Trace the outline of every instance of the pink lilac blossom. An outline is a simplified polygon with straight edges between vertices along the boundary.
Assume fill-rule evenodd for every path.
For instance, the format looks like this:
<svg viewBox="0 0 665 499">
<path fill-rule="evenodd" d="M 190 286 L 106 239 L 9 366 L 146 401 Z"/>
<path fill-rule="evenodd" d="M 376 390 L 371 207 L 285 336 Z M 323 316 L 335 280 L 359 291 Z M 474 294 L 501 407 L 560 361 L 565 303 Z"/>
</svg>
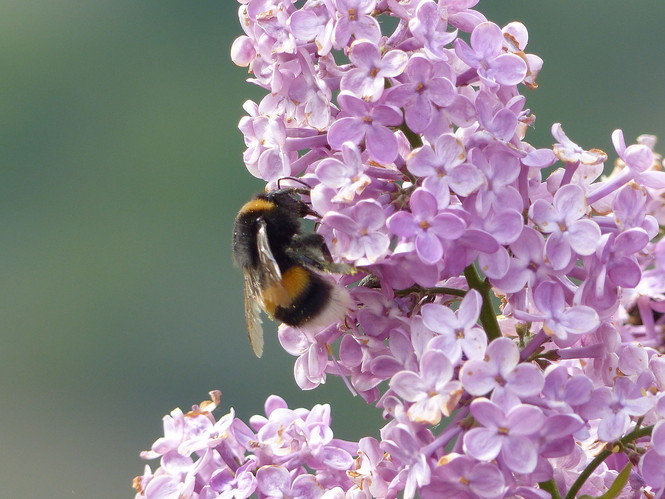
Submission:
<svg viewBox="0 0 665 499">
<path fill-rule="evenodd" d="M 350 92 L 358 97 L 368 101 L 374 101 L 379 99 L 383 92 L 386 78 L 396 77 L 402 74 L 408 62 L 408 57 L 406 53 L 400 50 L 391 50 L 383 54 L 375 44 L 367 40 L 357 40 L 349 47 L 348 56 L 351 62 L 352 68 L 345 72 L 340 82 L 340 90 Z"/>
<path fill-rule="evenodd" d="M 423 305 L 421 312 L 424 325 L 436 335 L 436 339 L 430 346 L 438 346 L 445 351 L 449 358 L 456 359 L 462 357 L 462 352 L 467 359 L 481 359 L 485 356 L 487 344 L 487 337 L 482 329 L 476 326 L 481 310 L 482 298 L 476 290 L 470 290 L 461 302 L 456 312 L 440 304 L 430 303 Z"/>
<path fill-rule="evenodd" d="M 386 223 L 393 234 L 414 241 L 417 254 L 424 264 L 434 264 L 442 259 L 444 252 L 444 245 L 448 242 L 459 238 L 462 234 L 465 227 L 465 222 L 453 213 L 440 211 L 435 197 L 427 191 L 421 188 L 414 191 L 409 200 L 410 211 L 400 211 L 391 216 Z"/>
<path fill-rule="evenodd" d="M 451 80 L 454 76 L 453 70 L 448 64 L 441 62 L 436 65 L 423 56 L 412 56 L 402 74 L 400 80 L 402 84 L 390 88 L 386 94 L 386 101 L 395 105 L 405 110 L 405 121 L 409 129 L 416 133 L 421 133 L 429 126 L 434 118 L 437 107 L 444 108 L 452 105 L 457 97 L 457 90 Z"/>
<path fill-rule="evenodd" d="M 471 413 L 480 426 L 469 430 L 464 437 L 464 450 L 469 456 L 482 462 L 490 462 L 499 456 L 499 463 L 506 466 L 516 473 L 530 473 L 535 470 L 538 457 L 537 447 L 533 437 L 540 429 L 544 423 L 544 416 L 541 410 L 533 405 L 523 404 L 513 405 L 510 410 L 506 412 L 498 405 L 487 399 L 479 398 L 472 402 L 470 409 Z"/>
<path fill-rule="evenodd" d="M 277 395 L 265 401 L 265 414 L 242 423 L 232 411 L 216 419 L 211 412 L 220 402 L 218 393 L 186 414 L 177 409 L 164 418 L 164 433 L 142 457 L 161 461 L 134 480 L 137 498 L 397 498 L 558 498 L 611 493 L 613 497 L 665 497 L 665 239 L 665 174 L 654 136 L 645 135 L 628 145 L 620 129 L 611 134 L 617 158 L 613 172 L 603 176 L 607 153 L 577 145 L 557 122 L 551 125 L 553 146 L 536 148 L 525 140 L 534 119 L 521 89 L 534 89 L 543 60 L 527 51 L 529 33 L 519 21 L 501 27 L 476 10 L 478 0 L 240 0 L 239 17 L 244 34 L 232 44 L 232 61 L 249 69 L 250 81 L 268 92 L 259 102 L 246 101 L 240 126 L 247 148 L 243 156 L 248 171 L 274 189 L 286 185 L 311 188 L 304 198 L 320 216 L 317 228 L 335 259 L 357 269 L 355 274 L 332 276 L 349 289 L 356 306 L 342 322 L 312 332 L 282 325 L 277 332 L 281 346 L 294 357 L 294 379 L 303 390 L 314 390 L 330 376 L 341 376 L 351 392 L 381 410 L 387 423 L 373 436 L 352 443 L 333 438 L 330 406 L 291 410 Z"/>
<path fill-rule="evenodd" d="M 408 418 L 415 422 L 433 425 L 438 424 L 443 416 L 449 416 L 452 410 L 456 405 L 462 392 L 460 381 L 451 381 L 453 376 L 453 366 L 443 352 L 431 349 L 422 356 L 419 368 L 419 374 L 411 370 L 398 372 L 391 377 L 390 388 L 402 399 L 412 403 L 407 412 Z"/>
</svg>

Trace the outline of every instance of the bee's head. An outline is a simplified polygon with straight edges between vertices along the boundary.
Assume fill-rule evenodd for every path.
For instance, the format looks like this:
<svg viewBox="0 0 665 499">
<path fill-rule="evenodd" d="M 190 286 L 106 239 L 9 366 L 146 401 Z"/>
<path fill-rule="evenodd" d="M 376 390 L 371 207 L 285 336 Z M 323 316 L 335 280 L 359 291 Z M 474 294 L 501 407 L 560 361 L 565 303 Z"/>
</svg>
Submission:
<svg viewBox="0 0 665 499">
<path fill-rule="evenodd" d="M 321 218 L 308 204 L 301 200 L 299 196 L 309 194 L 309 189 L 291 188 L 284 188 L 268 192 L 264 195 L 266 199 L 272 202 L 277 206 L 284 209 L 301 218 L 309 215 L 314 217 Z"/>
</svg>

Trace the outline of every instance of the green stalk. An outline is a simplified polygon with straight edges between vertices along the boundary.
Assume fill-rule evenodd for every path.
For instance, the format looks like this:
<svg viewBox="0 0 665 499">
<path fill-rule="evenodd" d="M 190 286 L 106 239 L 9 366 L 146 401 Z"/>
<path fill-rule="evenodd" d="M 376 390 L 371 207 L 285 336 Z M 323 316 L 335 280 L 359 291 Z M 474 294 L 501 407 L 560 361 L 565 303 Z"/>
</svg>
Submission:
<svg viewBox="0 0 665 499">
<path fill-rule="evenodd" d="M 423 146 L 422 137 L 418 134 L 409 129 L 405 122 L 399 129 L 404 133 L 410 145 L 413 149 Z"/>
<path fill-rule="evenodd" d="M 465 297 L 466 291 L 461 289 L 445 287 L 438 287 L 426 288 L 416 285 L 400 290 L 395 290 L 394 293 L 398 296 L 405 296 L 412 293 L 418 293 L 423 295 L 440 294 L 444 294 L 461 297 Z"/>
<path fill-rule="evenodd" d="M 550 480 L 545 482 L 540 482 L 539 485 L 540 489 L 544 490 L 550 493 L 552 499 L 561 499 L 561 497 L 556 486 L 554 482 L 554 480 Z"/>
<path fill-rule="evenodd" d="M 576 495 L 589 477 L 598 466 L 608 457 L 614 452 L 611 450 L 617 446 L 622 447 L 628 443 L 651 434 L 654 426 L 649 426 L 635 430 L 614 443 L 606 445 L 605 449 L 600 452 L 588 465 L 573 484 L 566 495 L 564 499 L 575 499 Z"/>
<path fill-rule="evenodd" d="M 464 274 L 468 284 L 471 289 L 476 289 L 482 295 L 482 304 L 480 317 L 480 321 L 485 331 L 489 341 L 491 341 L 502 336 L 498 323 L 495 311 L 492 304 L 491 291 L 491 287 L 487 280 L 482 280 L 473 263 L 464 269 Z"/>
</svg>

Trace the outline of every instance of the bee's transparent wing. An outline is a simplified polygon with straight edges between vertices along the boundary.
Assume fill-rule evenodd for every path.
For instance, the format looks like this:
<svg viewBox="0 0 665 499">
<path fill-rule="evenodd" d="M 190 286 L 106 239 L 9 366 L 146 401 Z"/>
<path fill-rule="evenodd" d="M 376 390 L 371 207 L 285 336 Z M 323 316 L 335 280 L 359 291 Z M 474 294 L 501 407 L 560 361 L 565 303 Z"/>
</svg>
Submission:
<svg viewBox="0 0 665 499">
<path fill-rule="evenodd" d="M 261 313 L 261 306 L 262 302 L 260 292 L 259 283 L 250 272 L 245 272 L 244 276 L 245 280 L 244 293 L 245 314 L 246 324 L 249 341 L 254 353 L 258 357 L 262 356 L 264 343 Z"/>
<path fill-rule="evenodd" d="M 257 240 L 257 244 L 260 272 L 260 294 L 262 301 L 262 308 L 268 313 L 277 306 L 287 307 L 291 304 L 290 296 L 283 284 L 281 271 L 269 245 L 265 220 L 259 220 L 258 225 Z"/>
<path fill-rule="evenodd" d="M 288 306 L 290 302 L 287 290 L 283 287 L 281 272 L 269 245 L 265 220 L 259 220 L 257 234 L 258 265 L 256 269 L 246 270 L 244 274 L 245 281 L 244 292 L 246 324 L 250 343 L 254 352 L 258 358 L 262 356 L 264 343 L 261 315 L 261 309 L 269 314 L 277 306 Z"/>
</svg>

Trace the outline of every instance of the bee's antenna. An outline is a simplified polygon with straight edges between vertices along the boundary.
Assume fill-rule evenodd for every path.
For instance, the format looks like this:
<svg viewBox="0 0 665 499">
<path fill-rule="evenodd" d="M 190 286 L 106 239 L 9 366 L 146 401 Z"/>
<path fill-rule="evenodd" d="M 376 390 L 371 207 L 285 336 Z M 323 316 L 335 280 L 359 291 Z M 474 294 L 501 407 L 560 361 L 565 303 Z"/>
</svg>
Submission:
<svg viewBox="0 0 665 499">
<path fill-rule="evenodd" d="M 284 180 L 291 180 L 298 183 L 302 185 L 306 188 L 306 190 L 300 189 L 294 189 L 299 193 L 307 193 L 310 189 L 311 191 L 311 186 L 298 177 L 289 176 L 285 176 L 277 180 L 277 185 L 278 189 L 282 189 L 281 185 L 281 181 Z"/>
</svg>

